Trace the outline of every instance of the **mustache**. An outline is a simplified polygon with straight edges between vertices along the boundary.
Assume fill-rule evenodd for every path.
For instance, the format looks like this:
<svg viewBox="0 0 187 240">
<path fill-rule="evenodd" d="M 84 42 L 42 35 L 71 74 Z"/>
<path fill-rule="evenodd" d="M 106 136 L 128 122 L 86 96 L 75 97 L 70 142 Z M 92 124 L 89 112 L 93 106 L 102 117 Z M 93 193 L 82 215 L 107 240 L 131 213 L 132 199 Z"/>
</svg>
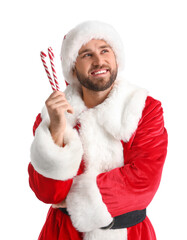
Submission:
<svg viewBox="0 0 187 240">
<path fill-rule="evenodd" d="M 102 66 L 97 65 L 99 66 L 95 66 L 91 68 L 90 68 L 89 72 L 92 72 L 96 70 L 102 69 L 106 69 L 111 70 L 109 66 L 105 65 L 100 65 Z"/>
</svg>

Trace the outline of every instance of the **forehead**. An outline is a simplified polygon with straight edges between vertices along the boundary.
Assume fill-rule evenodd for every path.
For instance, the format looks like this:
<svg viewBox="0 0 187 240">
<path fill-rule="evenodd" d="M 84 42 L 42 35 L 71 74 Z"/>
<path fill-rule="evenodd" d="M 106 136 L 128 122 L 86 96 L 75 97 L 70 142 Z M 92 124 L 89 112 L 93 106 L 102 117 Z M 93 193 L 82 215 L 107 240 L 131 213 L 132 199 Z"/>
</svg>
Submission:
<svg viewBox="0 0 187 240">
<path fill-rule="evenodd" d="M 111 48 L 111 46 L 105 41 L 103 40 L 93 39 L 91 40 L 87 43 L 81 47 L 78 53 L 81 54 L 81 52 L 85 51 L 86 50 L 93 50 L 106 47 Z"/>
</svg>

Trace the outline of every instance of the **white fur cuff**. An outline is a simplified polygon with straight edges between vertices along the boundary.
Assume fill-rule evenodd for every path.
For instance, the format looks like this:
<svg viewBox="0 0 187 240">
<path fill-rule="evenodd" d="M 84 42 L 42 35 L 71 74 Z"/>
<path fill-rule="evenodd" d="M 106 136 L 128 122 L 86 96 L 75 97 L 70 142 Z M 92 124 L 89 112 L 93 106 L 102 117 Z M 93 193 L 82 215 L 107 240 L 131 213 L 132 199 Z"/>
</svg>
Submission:
<svg viewBox="0 0 187 240">
<path fill-rule="evenodd" d="M 96 183 L 96 175 L 87 173 L 81 175 L 74 178 L 72 187 L 71 188 L 66 200 L 67 205 L 67 209 L 71 217 L 72 222 L 75 228 L 81 232 L 87 232 L 109 225 L 113 219 L 110 214 L 105 204 L 103 203 L 102 198 Z"/>
<path fill-rule="evenodd" d="M 54 143 L 48 127 L 50 126 L 47 120 L 43 120 L 36 131 L 35 137 L 33 142 L 31 146 L 31 162 L 36 171 L 46 177 L 58 180 L 66 180 L 72 178 L 76 175 L 79 168 L 80 163 L 82 159 L 83 150 L 82 149 L 82 144 L 78 135 L 77 131 L 67 125 L 64 137 L 65 147 L 60 147 Z"/>
</svg>

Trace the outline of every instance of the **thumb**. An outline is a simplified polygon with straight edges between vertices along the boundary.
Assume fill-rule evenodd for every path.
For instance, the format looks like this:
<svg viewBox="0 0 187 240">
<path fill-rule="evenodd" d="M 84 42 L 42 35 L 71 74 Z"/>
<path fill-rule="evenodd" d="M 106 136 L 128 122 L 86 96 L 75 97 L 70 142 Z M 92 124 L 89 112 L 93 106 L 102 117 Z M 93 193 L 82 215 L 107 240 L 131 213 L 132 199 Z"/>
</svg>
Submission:
<svg viewBox="0 0 187 240">
<path fill-rule="evenodd" d="M 69 105 L 67 111 L 68 113 L 73 114 L 74 112 L 73 107 L 72 109 L 71 105 Z"/>
</svg>

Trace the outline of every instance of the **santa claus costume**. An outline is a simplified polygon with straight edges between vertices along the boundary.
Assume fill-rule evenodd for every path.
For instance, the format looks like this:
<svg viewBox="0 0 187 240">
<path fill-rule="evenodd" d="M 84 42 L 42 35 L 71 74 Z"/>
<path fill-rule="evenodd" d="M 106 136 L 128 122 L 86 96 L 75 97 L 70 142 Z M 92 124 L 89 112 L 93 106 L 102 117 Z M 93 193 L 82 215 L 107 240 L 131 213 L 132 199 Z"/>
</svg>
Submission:
<svg viewBox="0 0 187 240">
<path fill-rule="evenodd" d="M 89 21 L 81 24 L 70 31 L 63 40 L 61 56 L 63 72 L 66 80 L 69 84 L 65 91 L 66 98 L 74 110 L 74 114 L 66 113 L 67 125 L 64 136 L 64 147 L 60 147 L 54 143 L 49 130 L 50 121 L 46 106 L 37 117 L 34 127 L 35 136 L 31 148 L 31 161 L 28 168 L 30 186 L 37 198 L 46 203 L 54 204 L 59 203 L 66 199 L 67 208 L 55 209 L 50 207 L 45 223 L 38 240 L 126 240 L 155 240 L 156 236 L 153 228 L 146 214 L 146 209 L 157 191 L 160 181 L 167 150 L 167 133 L 164 127 L 163 112 L 160 102 L 152 98 L 145 89 L 129 84 L 120 74 L 124 63 L 123 47 L 119 35 L 110 25 L 95 21 Z M 114 86 L 104 102 L 93 108 L 87 108 L 82 98 L 81 85 L 73 75 L 72 71 L 80 48 L 92 39 L 101 39 L 106 41 L 113 49 L 119 69 Z"/>
</svg>

